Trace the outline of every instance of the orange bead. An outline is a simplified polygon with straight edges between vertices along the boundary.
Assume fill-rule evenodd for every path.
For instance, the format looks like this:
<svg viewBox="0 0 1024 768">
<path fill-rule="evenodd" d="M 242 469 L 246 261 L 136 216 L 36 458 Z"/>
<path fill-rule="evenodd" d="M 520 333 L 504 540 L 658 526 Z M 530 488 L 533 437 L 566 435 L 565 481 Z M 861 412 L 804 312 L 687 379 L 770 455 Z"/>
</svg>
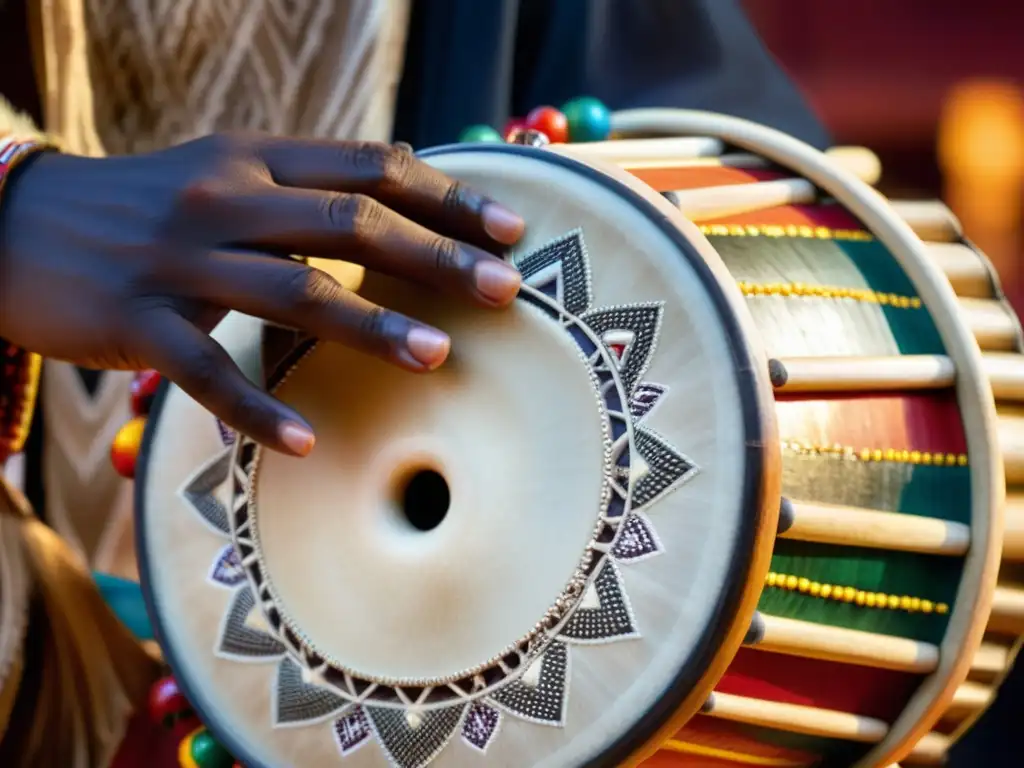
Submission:
<svg viewBox="0 0 1024 768">
<path fill-rule="evenodd" d="M 122 426 L 116 435 L 112 443 L 110 453 L 111 461 L 116 471 L 123 477 L 130 479 L 134 479 L 137 459 L 140 449 L 146 421 L 144 417 L 135 417 Z"/>
</svg>

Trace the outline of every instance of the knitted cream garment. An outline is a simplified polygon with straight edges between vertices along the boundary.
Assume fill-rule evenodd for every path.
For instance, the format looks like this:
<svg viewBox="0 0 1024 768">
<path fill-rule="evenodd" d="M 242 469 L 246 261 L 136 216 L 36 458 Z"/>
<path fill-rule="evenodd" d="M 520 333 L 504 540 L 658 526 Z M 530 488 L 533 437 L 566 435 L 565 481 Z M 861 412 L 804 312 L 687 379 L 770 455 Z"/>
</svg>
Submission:
<svg viewBox="0 0 1024 768">
<path fill-rule="evenodd" d="M 89 62 L 98 132 L 107 153 L 143 152 L 216 131 L 246 130 L 343 139 L 388 139 L 390 132 L 395 92 L 400 75 L 408 12 L 408 0 L 84 0 Z"/>
</svg>

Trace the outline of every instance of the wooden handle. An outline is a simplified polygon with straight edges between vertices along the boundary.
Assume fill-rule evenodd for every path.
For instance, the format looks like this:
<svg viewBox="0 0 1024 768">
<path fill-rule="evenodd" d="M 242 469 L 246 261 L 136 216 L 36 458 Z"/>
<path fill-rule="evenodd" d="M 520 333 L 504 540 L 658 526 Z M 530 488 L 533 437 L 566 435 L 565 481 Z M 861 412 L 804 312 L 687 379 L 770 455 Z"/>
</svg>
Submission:
<svg viewBox="0 0 1024 768">
<path fill-rule="evenodd" d="M 772 383 L 777 392 L 852 392 L 932 389 L 950 387 L 955 379 L 955 369 L 951 359 L 942 355 L 906 355 L 883 357 L 791 357 L 771 360 L 769 370 Z"/>
<path fill-rule="evenodd" d="M 970 542 L 970 528 L 963 524 L 929 517 L 817 503 L 792 501 L 791 526 L 778 534 L 784 538 L 830 544 L 941 555 L 963 555 L 968 549 Z"/>
<path fill-rule="evenodd" d="M 945 274 L 958 296 L 968 298 L 991 298 L 994 294 L 994 287 L 987 262 L 977 251 L 961 243 L 949 243 L 935 242 L 926 244 L 930 258 Z"/>
<path fill-rule="evenodd" d="M 892 201 L 891 205 L 893 209 L 914 231 L 922 240 L 936 242 L 956 242 L 962 239 L 962 228 L 959 221 L 949 208 L 939 201 Z"/>
<path fill-rule="evenodd" d="M 1024 495 L 1017 493 L 1008 494 L 1005 508 L 1004 519 L 1003 558 L 1008 561 L 1015 562 L 1024 562 Z"/>
<path fill-rule="evenodd" d="M 1003 302 L 992 299 L 982 299 L 960 298 L 959 303 L 961 317 L 971 330 L 982 350 L 991 351 L 1010 351 L 1016 347 L 1018 336 L 1018 326 L 1015 318 Z"/>
<path fill-rule="evenodd" d="M 722 719 L 819 737 L 842 739 L 864 743 L 876 743 L 881 741 L 888 732 L 888 726 L 880 720 L 814 707 L 769 701 L 715 692 L 708 701 L 703 714 Z"/>
<path fill-rule="evenodd" d="M 903 638 L 761 614 L 757 614 L 751 628 L 749 646 L 760 650 L 791 655 L 912 673 L 926 674 L 934 671 L 938 664 L 939 652 L 936 645 Z"/>
</svg>

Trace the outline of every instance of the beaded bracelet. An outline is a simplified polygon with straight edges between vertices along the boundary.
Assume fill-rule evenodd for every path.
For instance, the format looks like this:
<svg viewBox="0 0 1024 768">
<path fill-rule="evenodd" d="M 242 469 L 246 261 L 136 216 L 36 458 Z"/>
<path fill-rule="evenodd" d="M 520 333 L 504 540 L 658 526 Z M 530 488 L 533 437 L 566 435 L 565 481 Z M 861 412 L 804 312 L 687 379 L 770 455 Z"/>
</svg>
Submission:
<svg viewBox="0 0 1024 768">
<path fill-rule="evenodd" d="M 41 361 L 39 356 L 0 339 L 0 462 L 21 450 L 28 433 L 37 393 Z M 3 192 L 7 181 L 16 167 L 34 154 L 52 148 L 49 144 L 34 137 L 5 136 L 0 138 L 0 206 L 3 201 Z"/>
</svg>

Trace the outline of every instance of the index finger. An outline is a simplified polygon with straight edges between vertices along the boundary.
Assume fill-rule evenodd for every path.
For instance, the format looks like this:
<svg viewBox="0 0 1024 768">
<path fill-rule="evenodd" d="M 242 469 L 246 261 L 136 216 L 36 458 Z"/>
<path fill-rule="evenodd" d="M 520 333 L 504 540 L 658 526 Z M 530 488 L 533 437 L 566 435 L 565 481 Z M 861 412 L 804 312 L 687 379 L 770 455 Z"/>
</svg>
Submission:
<svg viewBox="0 0 1024 768">
<path fill-rule="evenodd" d="M 433 231 L 494 251 L 518 242 L 526 226 L 521 217 L 498 202 L 449 177 L 437 169 L 418 159 L 405 148 L 381 143 L 270 138 L 261 146 L 260 155 L 276 183 L 284 186 L 367 195 Z"/>
</svg>

